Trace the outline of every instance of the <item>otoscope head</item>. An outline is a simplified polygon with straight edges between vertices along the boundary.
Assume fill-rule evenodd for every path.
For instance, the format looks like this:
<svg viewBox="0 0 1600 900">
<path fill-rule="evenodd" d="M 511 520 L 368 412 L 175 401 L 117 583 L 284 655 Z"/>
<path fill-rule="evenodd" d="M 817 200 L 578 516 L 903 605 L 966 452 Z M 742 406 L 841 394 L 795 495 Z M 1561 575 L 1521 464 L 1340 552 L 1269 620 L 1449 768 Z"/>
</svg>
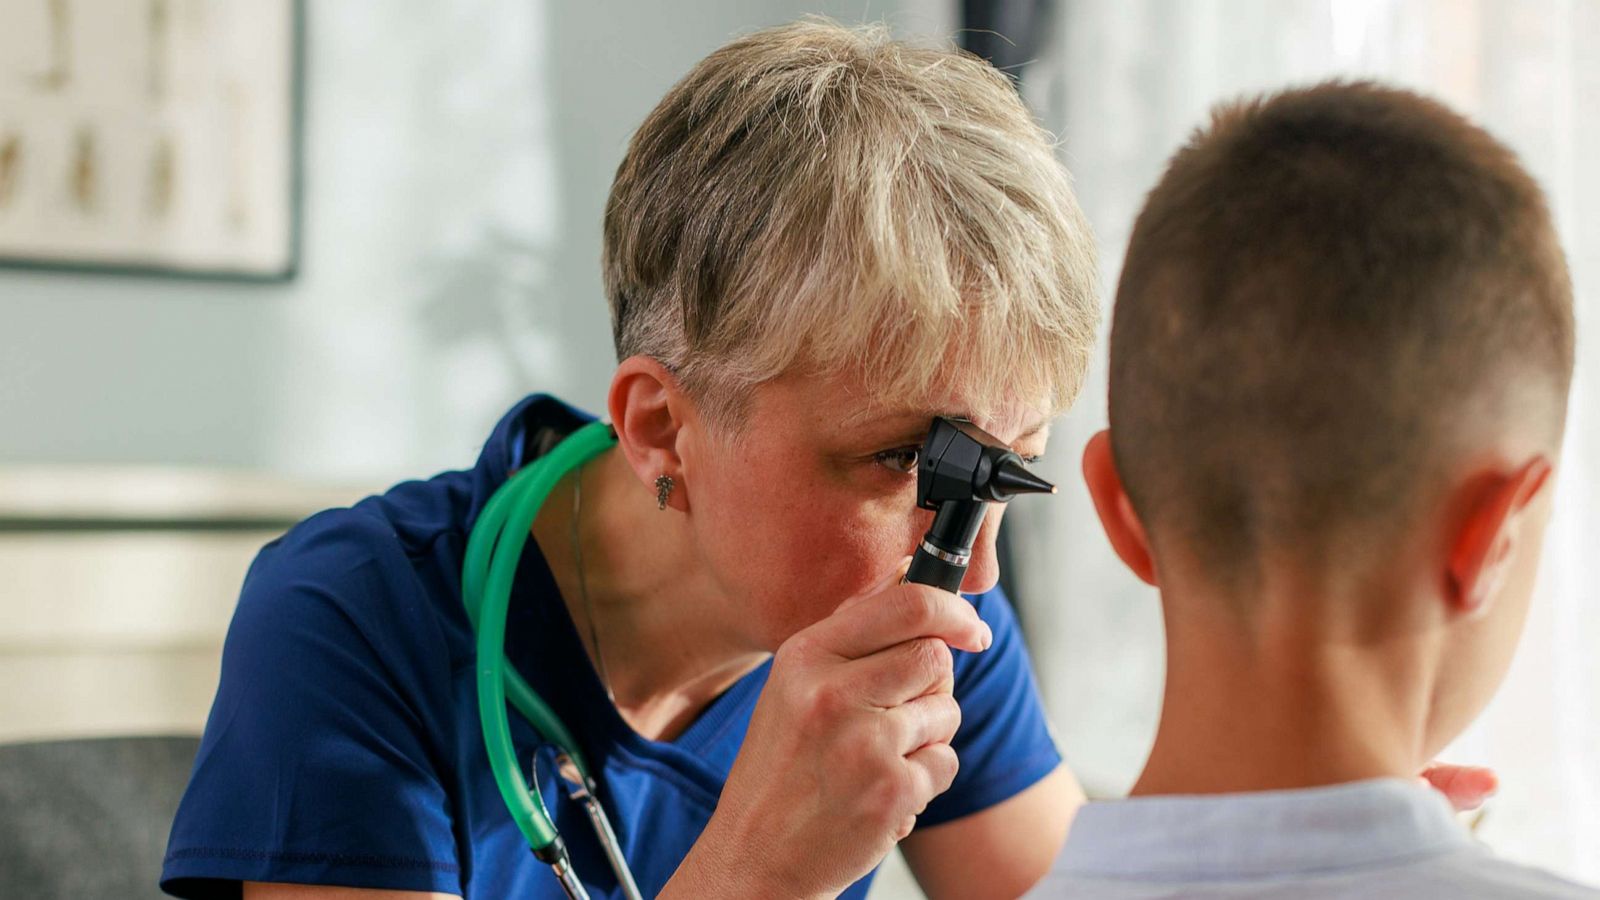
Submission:
<svg viewBox="0 0 1600 900">
<path fill-rule="evenodd" d="M 918 473 L 918 505 L 937 512 L 907 571 L 906 580 L 957 592 L 962 584 L 986 510 L 986 502 L 1004 502 L 1022 493 L 1055 493 L 1054 486 L 1028 471 L 1019 456 L 997 439 L 968 422 L 935 417 L 922 452 Z"/>
<path fill-rule="evenodd" d="M 918 480 L 918 505 L 925 509 L 938 509 L 940 504 L 950 501 L 983 501 L 1004 502 L 1021 493 L 1055 493 L 1054 485 L 1028 471 L 1020 457 L 998 439 L 969 422 L 938 417 L 933 420 L 919 465 Z"/>
</svg>

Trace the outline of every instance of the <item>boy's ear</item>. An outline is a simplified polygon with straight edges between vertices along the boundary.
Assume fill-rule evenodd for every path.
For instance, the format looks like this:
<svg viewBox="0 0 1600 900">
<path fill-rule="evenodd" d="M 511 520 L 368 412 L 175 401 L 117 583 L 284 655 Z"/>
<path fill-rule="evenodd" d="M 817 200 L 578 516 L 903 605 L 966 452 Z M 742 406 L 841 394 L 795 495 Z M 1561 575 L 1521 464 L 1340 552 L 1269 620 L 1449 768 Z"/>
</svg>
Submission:
<svg viewBox="0 0 1600 900">
<path fill-rule="evenodd" d="M 1545 456 L 1534 456 L 1513 472 L 1486 472 L 1462 487 L 1464 512 L 1450 546 L 1447 576 L 1447 600 L 1454 612 L 1472 615 L 1485 610 L 1497 594 L 1525 537 L 1526 517 L 1521 514 L 1549 480 L 1553 467 Z"/>
<path fill-rule="evenodd" d="M 655 480 L 663 475 L 673 478 L 676 484 L 683 485 L 685 468 L 682 452 L 691 405 L 676 379 L 658 360 L 637 354 L 622 361 L 614 374 L 608 397 L 608 411 L 623 454 L 636 476 L 652 497 L 656 494 Z M 668 505 L 681 511 L 687 511 L 689 491 L 685 488 L 669 492 Z"/>
<path fill-rule="evenodd" d="M 1098 516 L 1114 550 L 1122 560 L 1140 579 L 1153 586 L 1158 584 L 1146 533 L 1127 495 L 1114 463 L 1109 430 L 1102 430 L 1089 440 L 1083 455 L 1083 474 Z"/>
</svg>

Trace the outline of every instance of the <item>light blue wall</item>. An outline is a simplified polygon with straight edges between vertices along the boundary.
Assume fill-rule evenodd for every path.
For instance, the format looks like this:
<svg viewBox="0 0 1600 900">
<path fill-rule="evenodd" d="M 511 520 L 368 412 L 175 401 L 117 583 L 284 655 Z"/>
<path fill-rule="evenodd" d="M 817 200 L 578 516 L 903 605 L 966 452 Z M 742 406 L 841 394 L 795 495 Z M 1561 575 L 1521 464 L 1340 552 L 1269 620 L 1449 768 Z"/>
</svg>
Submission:
<svg viewBox="0 0 1600 900">
<path fill-rule="evenodd" d="M 903 33 L 950 33 L 949 3 L 938 0 L 697 0 L 693 3 L 490 0 L 309 4 L 304 243 L 301 278 L 288 285 L 252 285 L 0 270 L 0 461 L 173 463 L 240 466 L 327 477 L 385 478 L 468 464 L 497 413 L 527 390 L 551 390 L 596 409 L 613 360 L 598 272 L 600 216 L 609 181 L 629 134 L 669 85 L 700 57 L 736 33 L 818 11 L 848 21 L 887 19 Z"/>
</svg>

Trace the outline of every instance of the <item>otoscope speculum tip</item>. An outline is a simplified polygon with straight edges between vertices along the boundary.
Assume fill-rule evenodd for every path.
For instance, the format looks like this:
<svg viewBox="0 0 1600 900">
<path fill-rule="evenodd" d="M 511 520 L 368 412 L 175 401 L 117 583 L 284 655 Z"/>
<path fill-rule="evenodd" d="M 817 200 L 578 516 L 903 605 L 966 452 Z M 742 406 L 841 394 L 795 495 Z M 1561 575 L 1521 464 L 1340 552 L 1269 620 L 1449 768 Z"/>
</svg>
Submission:
<svg viewBox="0 0 1600 900">
<path fill-rule="evenodd" d="M 1019 494 L 1032 493 L 1056 493 L 1056 486 L 1026 469 L 1020 460 L 1014 454 L 1006 453 L 991 471 L 988 488 L 994 500 L 1004 500 Z"/>
</svg>

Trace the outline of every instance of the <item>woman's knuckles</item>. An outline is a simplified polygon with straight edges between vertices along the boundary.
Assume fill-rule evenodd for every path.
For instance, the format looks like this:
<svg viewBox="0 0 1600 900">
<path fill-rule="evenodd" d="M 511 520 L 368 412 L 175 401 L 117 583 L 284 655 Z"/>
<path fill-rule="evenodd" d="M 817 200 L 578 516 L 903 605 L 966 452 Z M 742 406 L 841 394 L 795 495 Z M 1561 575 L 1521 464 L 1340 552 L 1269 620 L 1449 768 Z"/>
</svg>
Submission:
<svg viewBox="0 0 1600 900">
<path fill-rule="evenodd" d="M 962 719 L 962 711 L 959 703 L 949 693 L 932 694 L 929 703 L 931 707 L 929 714 L 933 722 L 931 743 L 948 743 L 959 729 Z"/>
<path fill-rule="evenodd" d="M 947 610 L 946 592 L 922 585 L 905 584 L 898 586 L 895 596 L 893 622 L 897 629 L 905 633 L 932 633 L 946 625 L 950 616 Z"/>
<path fill-rule="evenodd" d="M 911 642 L 907 652 L 911 655 L 911 669 L 915 674 L 915 680 L 921 684 L 940 684 L 953 677 L 953 655 L 948 644 L 944 640 L 936 638 L 921 638 Z"/>
<path fill-rule="evenodd" d="M 819 636 L 812 630 L 806 630 L 795 634 L 781 644 L 774 654 L 773 671 L 775 679 L 782 674 L 809 669 L 821 652 Z"/>
<path fill-rule="evenodd" d="M 916 788 L 915 779 L 901 766 L 900 771 L 895 773 L 887 772 L 861 795 L 866 804 L 864 811 L 869 826 L 879 834 L 892 830 L 902 816 L 919 807 L 922 801 Z"/>
<path fill-rule="evenodd" d="M 948 743 L 934 745 L 933 759 L 929 764 L 934 776 L 935 796 L 944 793 L 952 784 L 960 769 L 959 758 L 953 747 Z"/>
</svg>

